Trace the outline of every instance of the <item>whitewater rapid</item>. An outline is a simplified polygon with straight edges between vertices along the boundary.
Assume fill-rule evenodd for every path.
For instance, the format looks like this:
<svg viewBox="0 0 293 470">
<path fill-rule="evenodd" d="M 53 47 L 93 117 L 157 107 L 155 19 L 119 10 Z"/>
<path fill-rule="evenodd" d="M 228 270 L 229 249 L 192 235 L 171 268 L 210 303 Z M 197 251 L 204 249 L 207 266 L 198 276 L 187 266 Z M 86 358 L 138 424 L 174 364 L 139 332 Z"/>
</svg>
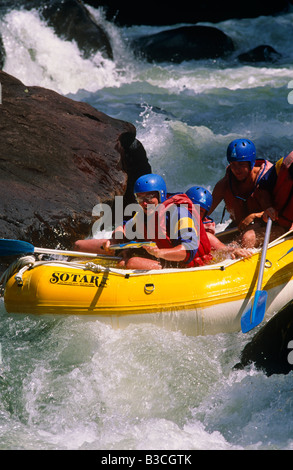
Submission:
<svg viewBox="0 0 293 470">
<path fill-rule="evenodd" d="M 233 369 L 243 348 L 256 332 L 193 338 L 147 325 L 132 326 L 120 331 L 101 324 L 95 318 L 7 315 L 1 299 L 0 304 L 0 337 L 1 347 L 0 382 L 0 449 L 13 449 L 289 449 L 293 449 L 292 410 L 292 375 L 267 377 L 252 367 L 237 372 Z M 234 39 L 235 53 L 226 59 L 172 63 L 150 64 L 136 57 L 131 47 L 131 39 L 168 28 L 144 26 L 119 27 L 105 20 L 102 9 L 89 9 L 110 36 L 115 60 L 107 60 L 98 53 L 88 59 L 83 58 L 76 44 L 60 38 L 40 19 L 37 10 L 25 11 L 11 10 L 0 17 L 0 27 L 7 56 L 4 71 L 18 78 L 27 86 L 43 86 L 73 99 L 84 101 L 113 117 L 131 122 L 136 126 L 138 138 L 145 148 L 153 171 L 163 175 L 170 191 L 181 191 L 196 183 L 212 189 L 226 169 L 226 147 L 233 138 L 244 136 L 254 140 L 258 154 L 274 161 L 292 151 L 293 133 L 292 119 L 293 107 L 289 97 L 293 78 L 293 13 L 270 17 L 225 21 L 215 25 Z M 260 44 L 269 44 L 283 55 L 278 63 L 244 65 L 236 60 L 237 55 Z M 219 225 L 222 207 L 213 215 Z"/>
</svg>

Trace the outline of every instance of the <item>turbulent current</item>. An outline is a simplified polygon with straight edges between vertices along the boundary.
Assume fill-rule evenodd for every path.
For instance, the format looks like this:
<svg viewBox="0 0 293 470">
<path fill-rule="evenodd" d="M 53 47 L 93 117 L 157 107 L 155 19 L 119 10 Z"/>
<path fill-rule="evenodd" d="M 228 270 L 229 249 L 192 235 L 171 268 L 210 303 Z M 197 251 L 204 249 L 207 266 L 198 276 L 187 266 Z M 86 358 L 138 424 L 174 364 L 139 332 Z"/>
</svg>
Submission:
<svg viewBox="0 0 293 470">
<path fill-rule="evenodd" d="M 267 376 L 253 367 L 240 371 L 233 369 L 245 344 L 254 336 L 255 330 L 246 335 L 242 333 L 200 337 L 187 337 L 178 332 L 170 332 L 147 324 L 130 326 L 124 330 L 114 330 L 93 317 L 8 315 L 0 300 L 0 449 L 155 449 L 159 450 L 186 449 L 293 449 L 293 374 Z M 163 30 L 163 27 L 137 26 L 119 27 L 105 20 L 102 10 L 90 8 L 92 13 L 108 32 L 114 53 L 114 61 L 103 58 L 99 53 L 87 59 L 83 58 L 76 44 L 60 38 L 40 18 L 36 10 L 29 11 L 9 10 L 0 19 L 0 28 L 7 56 L 4 71 L 18 78 L 28 86 L 37 85 L 52 89 L 75 100 L 84 101 L 113 117 L 133 123 L 137 129 L 137 137 L 145 147 L 153 171 L 164 176 L 169 192 L 182 191 L 195 184 L 212 188 L 225 171 L 227 146 L 232 139 L 243 136 L 250 138 L 256 144 L 258 155 L 274 161 L 293 150 L 293 64 L 293 14 L 225 21 L 215 25 L 234 39 L 235 53 L 226 59 L 150 64 L 134 55 L 130 39 Z M 237 55 L 261 44 L 269 44 L 283 56 L 278 62 L 244 65 L 236 60 Z M 213 215 L 218 225 L 221 220 L 222 206 Z"/>
</svg>

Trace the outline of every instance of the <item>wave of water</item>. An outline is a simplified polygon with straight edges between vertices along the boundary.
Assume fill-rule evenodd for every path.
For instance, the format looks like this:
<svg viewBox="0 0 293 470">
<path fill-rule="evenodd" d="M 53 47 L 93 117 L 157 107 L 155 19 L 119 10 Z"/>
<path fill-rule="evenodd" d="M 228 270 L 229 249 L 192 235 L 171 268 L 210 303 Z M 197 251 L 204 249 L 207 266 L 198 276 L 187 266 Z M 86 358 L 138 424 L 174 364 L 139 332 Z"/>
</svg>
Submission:
<svg viewBox="0 0 293 470">
<path fill-rule="evenodd" d="M 292 412 L 292 375 L 267 377 L 253 368 L 242 371 L 233 371 L 242 349 L 255 332 L 246 335 L 238 334 L 191 338 L 147 325 L 132 326 L 118 332 L 98 322 L 95 318 L 7 315 L 2 300 L 0 306 L 0 333 L 1 353 L 0 376 L 0 448 L 9 449 L 293 449 Z M 114 61 L 106 60 L 98 53 L 89 59 L 83 58 L 75 43 L 60 39 L 40 18 L 37 11 L 10 11 L 1 18 L 0 25 L 7 56 L 4 70 L 30 85 L 47 87 L 77 100 L 83 100 L 114 117 L 132 122 L 137 127 L 137 136 L 146 149 L 153 170 L 165 176 L 169 191 L 178 191 L 195 184 L 203 184 L 211 189 L 224 172 L 226 164 L 225 151 L 229 142 L 236 137 L 246 136 L 254 140 L 259 154 L 275 160 L 293 149 L 292 105 L 288 101 L 288 83 L 293 79 L 292 50 L 293 37 L 292 14 L 252 19 L 230 20 L 215 25 L 231 36 L 236 46 L 235 54 L 224 60 L 191 61 L 180 64 L 150 64 L 135 57 L 130 45 L 130 39 L 139 35 L 156 32 L 166 28 L 142 26 L 120 28 L 106 21 L 101 10 L 90 9 L 109 34 L 114 52 Z M 274 64 L 242 65 L 236 61 L 236 55 L 260 44 L 270 44 L 283 55 L 282 61 Z M 217 223 L 220 219 L 220 210 L 214 215 Z"/>
</svg>

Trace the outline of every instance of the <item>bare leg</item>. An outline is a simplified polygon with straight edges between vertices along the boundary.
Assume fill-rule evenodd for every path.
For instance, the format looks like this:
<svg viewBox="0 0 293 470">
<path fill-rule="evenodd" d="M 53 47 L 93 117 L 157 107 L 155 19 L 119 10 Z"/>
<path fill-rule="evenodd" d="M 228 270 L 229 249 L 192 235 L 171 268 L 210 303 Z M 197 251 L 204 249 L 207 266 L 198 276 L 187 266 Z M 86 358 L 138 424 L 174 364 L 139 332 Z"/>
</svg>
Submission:
<svg viewBox="0 0 293 470">
<path fill-rule="evenodd" d="M 130 257 L 124 266 L 128 269 L 136 269 L 147 270 L 158 269 L 162 269 L 162 265 L 159 261 L 146 258 L 138 257 Z"/>
<path fill-rule="evenodd" d="M 251 229 L 247 230 L 243 233 L 240 244 L 241 244 L 241 247 L 246 248 L 253 248 L 258 246 L 259 242 L 259 238 L 257 238 L 256 233 L 254 229 Z"/>
<path fill-rule="evenodd" d="M 257 224 L 255 224 L 253 229 L 251 228 L 245 231 L 242 235 L 241 242 L 241 246 L 244 248 L 257 248 L 263 244 L 264 239 L 266 230 L 266 226 L 260 226 Z M 270 242 L 282 235 L 286 232 L 286 229 L 278 225 L 273 225 L 271 231 Z"/>
</svg>

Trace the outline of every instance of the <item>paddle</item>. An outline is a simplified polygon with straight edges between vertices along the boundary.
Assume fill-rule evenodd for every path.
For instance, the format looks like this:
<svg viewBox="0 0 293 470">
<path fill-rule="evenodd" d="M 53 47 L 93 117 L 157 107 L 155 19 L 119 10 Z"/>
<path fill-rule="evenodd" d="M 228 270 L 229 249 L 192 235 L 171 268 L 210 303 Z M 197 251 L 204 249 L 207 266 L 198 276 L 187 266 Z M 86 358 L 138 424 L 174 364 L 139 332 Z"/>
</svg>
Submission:
<svg viewBox="0 0 293 470">
<path fill-rule="evenodd" d="M 239 231 L 238 227 L 232 227 L 234 228 L 227 229 L 223 231 L 216 233 L 215 232 L 215 236 L 219 238 L 234 234 L 235 233 Z"/>
<path fill-rule="evenodd" d="M 19 240 L 7 239 L 0 239 L 0 256 L 11 256 L 34 253 L 58 255 L 66 256 L 83 257 L 99 258 L 116 260 L 120 260 L 120 257 L 110 256 L 108 255 L 88 253 L 75 251 L 57 250 L 53 249 L 39 248 L 34 247 L 33 245 L 27 242 Z"/>
<path fill-rule="evenodd" d="M 109 246 L 109 249 L 113 249 L 115 250 L 122 249 L 135 248 L 139 248 L 143 246 L 155 246 L 155 243 L 153 242 L 145 241 L 141 242 L 131 241 L 130 242 L 119 244 L 114 244 Z"/>
<path fill-rule="evenodd" d="M 263 278 L 264 268 L 271 229 L 272 224 L 272 220 L 268 218 L 264 242 L 263 245 L 260 264 L 259 271 L 257 286 L 254 299 L 253 306 L 248 309 L 244 313 L 241 318 L 241 324 L 242 332 L 245 333 L 249 331 L 261 323 L 263 319 L 265 314 L 267 297 L 267 292 L 261 289 Z"/>
<path fill-rule="evenodd" d="M 285 254 L 280 257 L 282 258 L 278 258 L 280 259 L 277 261 L 279 261 L 291 252 L 293 251 L 293 248 L 292 248 L 288 250 Z"/>
</svg>

